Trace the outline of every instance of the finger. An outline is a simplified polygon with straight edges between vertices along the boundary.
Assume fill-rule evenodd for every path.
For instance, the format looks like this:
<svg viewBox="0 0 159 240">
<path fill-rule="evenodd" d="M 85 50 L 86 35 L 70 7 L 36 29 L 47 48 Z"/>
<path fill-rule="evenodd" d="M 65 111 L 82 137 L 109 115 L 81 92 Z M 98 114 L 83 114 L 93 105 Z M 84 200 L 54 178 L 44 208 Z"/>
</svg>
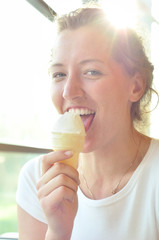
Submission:
<svg viewBox="0 0 159 240">
<path fill-rule="evenodd" d="M 67 159 L 73 156 L 73 152 L 71 151 L 54 151 L 56 152 L 51 152 L 47 154 L 42 156 L 40 160 L 40 164 L 41 172 L 42 175 L 56 162 Z"/>
<path fill-rule="evenodd" d="M 77 193 L 68 188 L 64 186 L 62 186 L 58 188 L 45 197 L 40 199 L 40 203 L 43 209 L 45 209 L 46 214 L 51 215 L 53 214 L 53 210 L 56 211 L 56 209 L 60 209 L 59 208 L 62 203 L 63 202 L 67 201 L 73 204 L 77 201 Z"/>
<path fill-rule="evenodd" d="M 77 192 L 78 186 L 76 182 L 74 180 L 63 174 L 61 174 L 57 176 L 46 184 L 44 185 L 40 188 L 39 187 L 38 194 L 38 198 L 40 199 L 48 195 L 52 192 L 56 190 L 56 189 L 61 187 L 62 186 L 67 188 L 75 192 Z"/>
<path fill-rule="evenodd" d="M 63 174 L 69 177 L 74 181 L 75 181 L 78 186 L 80 183 L 79 178 L 79 174 L 77 170 L 75 169 L 74 168 L 62 163 L 56 163 L 48 169 L 47 173 L 46 173 L 42 176 L 37 184 L 37 189 L 38 189 L 42 186 L 47 183 L 52 179 L 61 174 Z"/>
</svg>

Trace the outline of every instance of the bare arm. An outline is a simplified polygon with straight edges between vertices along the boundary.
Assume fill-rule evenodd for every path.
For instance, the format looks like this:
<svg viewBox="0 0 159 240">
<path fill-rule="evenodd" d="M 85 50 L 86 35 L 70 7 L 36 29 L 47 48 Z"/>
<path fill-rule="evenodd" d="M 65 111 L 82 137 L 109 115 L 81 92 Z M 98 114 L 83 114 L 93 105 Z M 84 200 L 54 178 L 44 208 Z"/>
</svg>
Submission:
<svg viewBox="0 0 159 240">
<path fill-rule="evenodd" d="M 19 236 L 19 240 L 34 240 L 36 239 L 41 240 L 45 240 L 46 230 L 47 232 L 47 226 L 46 224 L 41 222 L 34 218 L 25 211 L 19 206 L 17 207 L 18 215 L 18 224 Z"/>
<path fill-rule="evenodd" d="M 37 220 L 20 207 L 18 205 L 18 214 L 19 236 L 19 240 L 36 240 L 34 239 L 43 240 L 69 240 L 71 236 L 73 227 L 74 219 L 76 215 L 78 206 L 77 194 L 76 194 L 78 187 L 79 183 L 79 179 L 78 172 L 74 169 L 68 165 L 61 163 L 57 162 L 68 158 L 73 155 L 65 155 L 65 152 L 53 152 L 44 156 L 43 156 L 41 160 L 42 164 L 42 175 L 37 185 L 37 197 L 38 197 L 47 221 L 47 225 Z"/>
</svg>

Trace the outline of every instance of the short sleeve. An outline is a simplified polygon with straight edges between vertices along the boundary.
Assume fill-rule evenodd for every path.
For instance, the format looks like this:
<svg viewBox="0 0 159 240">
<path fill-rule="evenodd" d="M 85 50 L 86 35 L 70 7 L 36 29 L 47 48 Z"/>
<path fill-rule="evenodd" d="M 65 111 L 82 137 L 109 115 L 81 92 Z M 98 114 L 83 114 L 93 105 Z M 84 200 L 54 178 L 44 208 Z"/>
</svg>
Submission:
<svg viewBox="0 0 159 240">
<path fill-rule="evenodd" d="M 18 185 L 17 189 L 16 198 L 17 204 L 29 214 L 36 219 L 42 222 L 46 223 L 46 220 L 37 195 L 36 184 L 38 182 L 40 175 L 40 159 L 39 157 L 31 160 L 26 163 L 21 170 L 19 176 Z"/>
</svg>

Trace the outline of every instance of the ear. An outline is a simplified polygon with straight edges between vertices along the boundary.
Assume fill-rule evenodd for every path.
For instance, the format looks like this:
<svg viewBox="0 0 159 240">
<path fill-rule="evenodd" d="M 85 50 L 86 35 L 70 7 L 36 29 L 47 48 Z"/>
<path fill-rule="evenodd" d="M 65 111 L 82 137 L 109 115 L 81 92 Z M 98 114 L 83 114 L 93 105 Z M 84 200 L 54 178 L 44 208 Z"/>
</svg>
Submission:
<svg viewBox="0 0 159 240">
<path fill-rule="evenodd" d="M 145 83 L 141 74 L 137 72 L 132 78 L 131 81 L 131 85 L 129 99 L 132 102 L 136 102 L 141 98 L 144 93 L 145 89 Z"/>
</svg>

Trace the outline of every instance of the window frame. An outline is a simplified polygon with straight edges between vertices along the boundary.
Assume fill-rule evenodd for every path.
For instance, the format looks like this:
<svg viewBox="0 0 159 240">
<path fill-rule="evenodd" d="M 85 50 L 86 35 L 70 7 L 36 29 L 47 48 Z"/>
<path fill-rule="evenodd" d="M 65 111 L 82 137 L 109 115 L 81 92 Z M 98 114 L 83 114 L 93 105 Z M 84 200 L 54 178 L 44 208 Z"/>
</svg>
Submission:
<svg viewBox="0 0 159 240">
<path fill-rule="evenodd" d="M 43 153 L 48 153 L 53 150 L 50 149 L 44 148 L 31 147 L 29 146 L 20 145 L 12 144 L 0 143 L 0 152 L 13 152 L 28 153 L 40 153 L 45 154 Z"/>
<path fill-rule="evenodd" d="M 53 21 L 55 17 L 58 14 L 49 6 L 48 5 L 45 1 L 41 0 L 25 0 L 29 3 L 35 8 L 48 19 L 51 21 Z"/>
</svg>

